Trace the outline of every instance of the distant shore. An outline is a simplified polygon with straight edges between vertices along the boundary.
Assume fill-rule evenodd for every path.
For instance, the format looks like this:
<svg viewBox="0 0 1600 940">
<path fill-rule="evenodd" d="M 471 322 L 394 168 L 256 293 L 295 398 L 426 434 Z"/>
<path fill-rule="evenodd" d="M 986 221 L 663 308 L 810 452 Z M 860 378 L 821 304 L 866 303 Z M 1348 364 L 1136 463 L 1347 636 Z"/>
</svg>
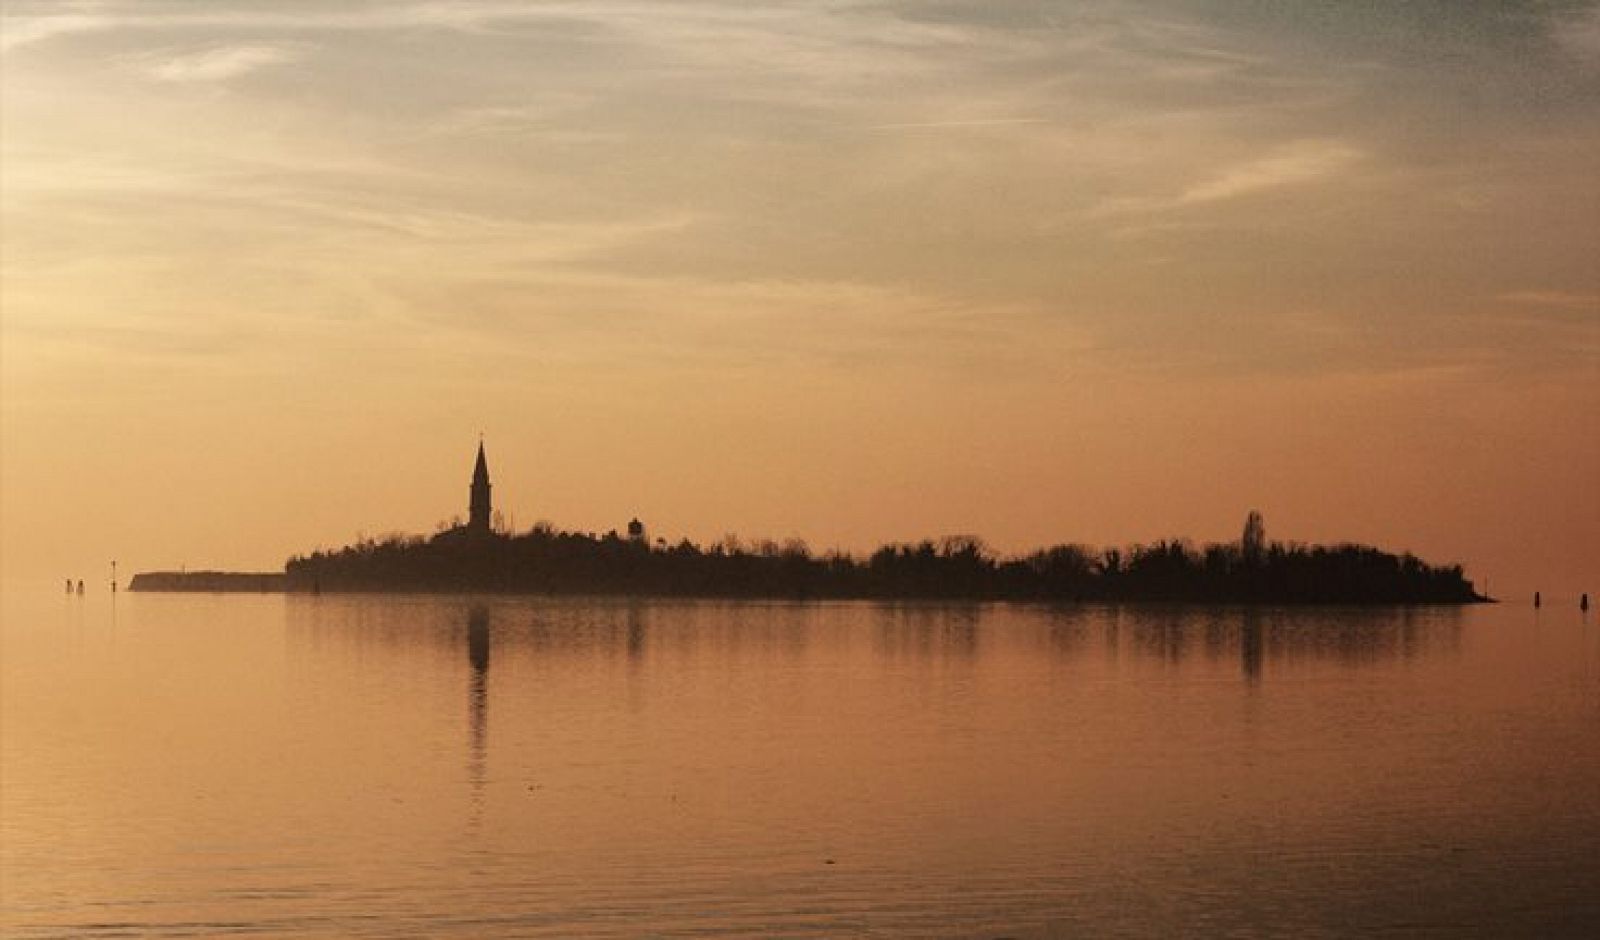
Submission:
<svg viewBox="0 0 1600 940">
<path fill-rule="evenodd" d="M 887 545 L 864 557 L 834 551 L 814 555 L 802 541 L 742 543 L 731 537 L 709 546 L 646 540 L 640 526 L 628 535 L 562 532 L 543 526 L 520 534 L 452 529 L 431 538 L 398 535 L 289 559 L 283 572 L 147 572 L 134 576 L 130 591 L 265 593 L 461 593 L 822 600 L 921 600 L 1310 605 L 1468 604 L 1490 602 L 1456 566 L 1433 566 L 1416 557 L 1357 544 L 1309 545 L 1266 541 L 1255 516 L 1242 541 L 1197 546 L 1183 539 L 1100 550 L 1067 543 L 1012 557 L 999 556 L 970 535 Z"/>
<path fill-rule="evenodd" d="M 832 594 L 828 595 L 703 593 L 615 591 L 598 592 L 504 588 L 470 588 L 382 586 L 348 586 L 326 589 L 291 585 L 284 574 L 210 571 L 206 572 L 151 572 L 135 575 L 127 590 L 145 593 L 250 593 L 376 595 L 406 596 L 487 593 L 510 597 L 580 596 L 718 600 L 873 601 L 935 601 L 1178 604 L 1219 604 L 1231 606 L 1449 606 L 1500 603 L 1499 599 L 1482 595 L 1464 599 L 1395 601 L 1391 600 L 1211 600 L 1126 596 L 1104 597 L 1021 597 L 936 594 L 916 595 Z"/>
<path fill-rule="evenodd" d="M 287 576 L 281 572 L 242 572 L 208 571 L 183 572 L 157 571 L 136 574 L 129 583 L 128 590 L 143 592 L 247 593 L 263 593 L 284 592 L 288 590 Z"/>
<path fill-rule="evenodd" d="M 791 594 L 709 593 L 551 590 L 508 588 L 471 588 L 383 586 L 352 586 L 324 589 L 291 586 L 283 575 L 272 573 L 226 572 L 153 572 L 136 575 L 127 590 L 143 593 L 236 593 L 259 594 L 405 596 L 491 594 L 507 597 L 546 597 L 653 598 L 683 600 L 951 602 L 999 603 L 1057 603 L 1255 606 L 1341 606 L 1364 607 L 1405 606 L 1453 606 L 1500 603 L 1500 599 L 1479 594 L 1469 598 L 1424 600 L 1189 599 L 1119 595 L 1090 597 L 984 596 L 937 594 L 916 595 L 846 594 L 813 595 Z"/>
</svg>

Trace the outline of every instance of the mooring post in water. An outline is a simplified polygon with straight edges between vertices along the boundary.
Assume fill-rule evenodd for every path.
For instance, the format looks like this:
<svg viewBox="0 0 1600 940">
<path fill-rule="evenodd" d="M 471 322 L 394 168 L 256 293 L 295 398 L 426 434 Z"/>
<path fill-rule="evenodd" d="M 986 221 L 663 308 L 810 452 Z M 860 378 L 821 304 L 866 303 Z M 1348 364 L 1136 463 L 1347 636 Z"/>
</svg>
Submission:
<svg viewBox="0 0 1600 940">
<path fill-rule="evenodd" d="M 78 579 L 76 586 L 76 594 L 80 596 L 84 594 L 84 583 L 82 579 Z"/>
<path fill-rule="evenodd" d="M 65 582 L 65 592 L 70 595 L 73 591 L 73 582 L 71 578 L 67 578 Z"/>
<path fill-rule="evenodd" d="M 116 593 L 117 589 L 117 575 L 116 571 L 117 563 L 114 559 L 111 562 L 111 579 L 110 588 L 112 593 Z"/>
<path fill-rule="evenodd" d="M 1542 601 L 1540 591 L 1535 591 L 1533 599 L 1533 605 L 1536 609 L 1542 606 Z"/>
<path fill-rule="evenodd" d="M 1580 602 L 1580 610 L 1586 612 L 1589 608 L 1589 596 L 1586 592 L 1581 595 Z"/>
</svg>

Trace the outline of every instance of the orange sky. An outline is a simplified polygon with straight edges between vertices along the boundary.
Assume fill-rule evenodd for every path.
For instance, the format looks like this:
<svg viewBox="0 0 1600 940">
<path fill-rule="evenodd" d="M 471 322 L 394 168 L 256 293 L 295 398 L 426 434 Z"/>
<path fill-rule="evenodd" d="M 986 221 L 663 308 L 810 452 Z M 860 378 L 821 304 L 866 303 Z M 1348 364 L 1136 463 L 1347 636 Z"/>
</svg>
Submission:
<svg viewBox="0 0 1600 940">
<path fill-rule="evenodd" d="M 606 530 L 637 514 L 664 537 L 805 537 L 816 549 L 973 531 L 1004 552 L 1060 541 L 1236 538 L 1246 510 L 1259 507 L 1276 539 L 1367 541 L 1465 565 L 1493 590 L 1597 591 L 1600 576 L 1600 5 L 1585 3 L 1415 3 L 1389 11 L 1173 0 L 1146 4 L 594 2 L 14 2 L 0 23 L 0 572 L 7 578 L 99 577 L 114 556 L 126 571 L 171 567 L 277 568 L 288 554 L 394 530 L 424 531 L 464 510 L 473 447 L 485 433 L 500 506 L 517 522 Z"/>
</svg>

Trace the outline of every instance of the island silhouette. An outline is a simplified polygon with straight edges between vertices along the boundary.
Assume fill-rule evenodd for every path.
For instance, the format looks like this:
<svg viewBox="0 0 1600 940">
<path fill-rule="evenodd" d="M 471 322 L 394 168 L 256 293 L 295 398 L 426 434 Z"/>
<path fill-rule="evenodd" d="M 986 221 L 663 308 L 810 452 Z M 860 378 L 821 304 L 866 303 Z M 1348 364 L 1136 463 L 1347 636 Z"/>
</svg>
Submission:
<svg viewBox="0 0 1600 940">
<path fill-rule="evenodd" d="M 134 576 L 131 591 L 481 592 L 819 599 L 915 599 L 1363 604 L 1470 603 L 1487 601 L 1457 565 L 1435 567 L 1408 553 L 1395 554 L 1362 544 L 1311 545 L 1269 541 L 1261 513 L 1249 511 L 1239 541 L 1198 545 L 1181 538 L 1114 548 L 1059 544 L 1019 556 L 1000 556 L 975 536 L 961 535 L 884 545 L 865 557 L 834 550 L 817 555 L 802 539 L 743 541 L 732 535 L 704 547 L 687 539 L 651 541 L 637 517 L 620 533 L 560 531 L 546 522 L 518 534 L 495 526 L 487 457 L 480 441 L 470 483 L 467 521 L 444 526 L 434 536 L 404 535 L 362 539 L 342 548 L 291 557 L 281 573 L 147 572 Z"/>
</svg>

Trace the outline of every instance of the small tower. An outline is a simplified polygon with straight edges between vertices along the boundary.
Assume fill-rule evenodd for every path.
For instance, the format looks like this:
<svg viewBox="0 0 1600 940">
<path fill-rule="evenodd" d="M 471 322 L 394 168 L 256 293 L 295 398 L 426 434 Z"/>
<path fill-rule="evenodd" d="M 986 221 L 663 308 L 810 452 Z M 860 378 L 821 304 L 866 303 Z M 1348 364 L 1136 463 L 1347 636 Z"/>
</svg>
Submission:
<svg viewBox="0 0 1600 940">
<path fill-rule="evenodd" d="M 468 532 L 487 535 L 491 532 L 491 487 L 483 444 L 480 439 L 470 490 Z"/>
</svg>

